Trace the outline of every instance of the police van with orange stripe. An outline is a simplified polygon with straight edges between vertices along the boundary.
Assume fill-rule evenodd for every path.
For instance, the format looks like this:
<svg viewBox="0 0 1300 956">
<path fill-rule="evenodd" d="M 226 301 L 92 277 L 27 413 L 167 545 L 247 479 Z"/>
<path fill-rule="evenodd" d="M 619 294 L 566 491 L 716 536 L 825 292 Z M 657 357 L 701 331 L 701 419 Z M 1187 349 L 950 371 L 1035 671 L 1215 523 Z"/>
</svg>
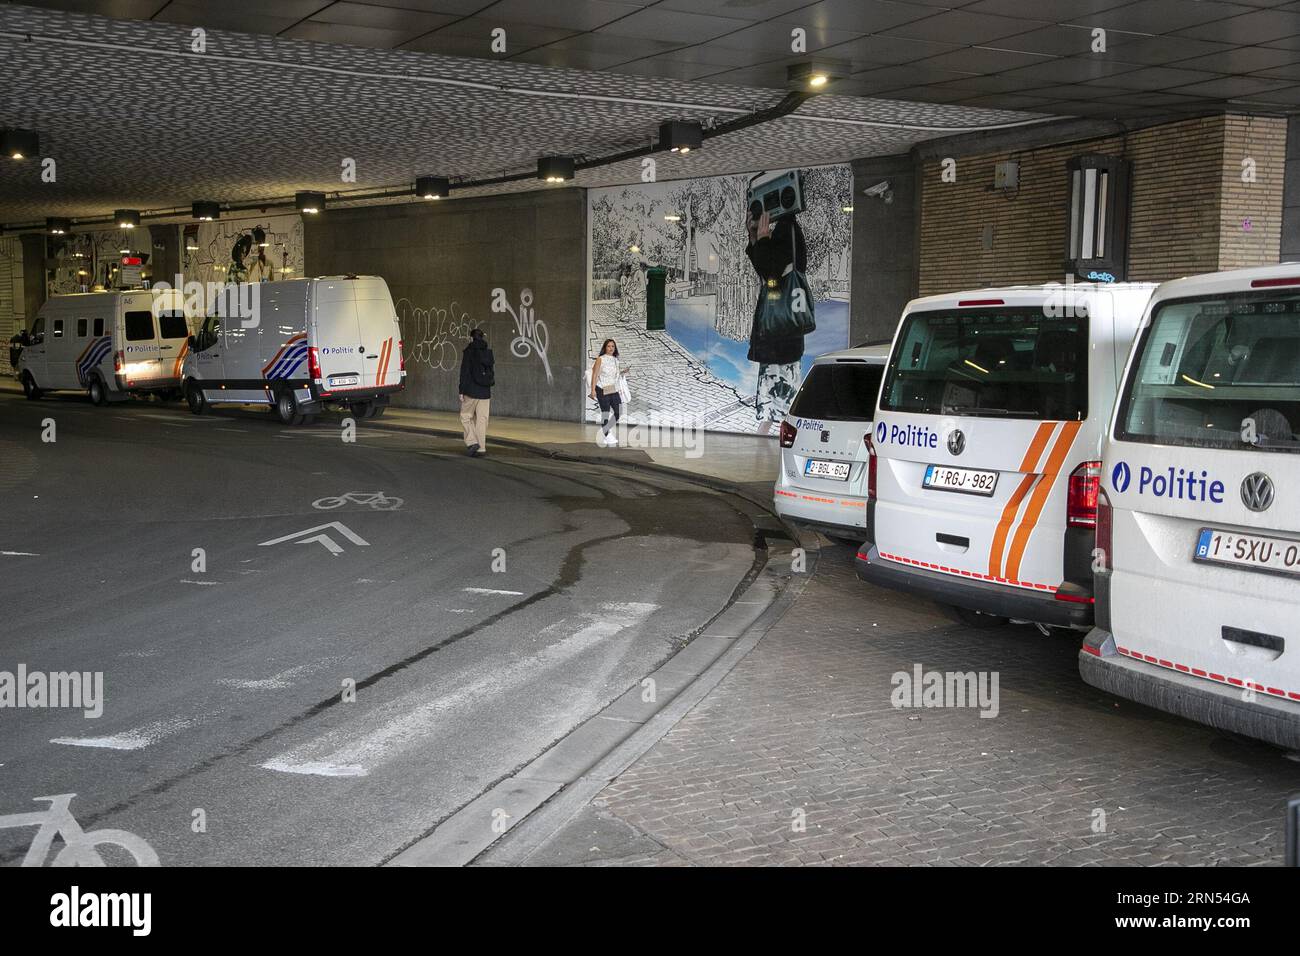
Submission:
<svg viewBox="0 0 1300 956">
<path fill-rule="evenodd" d="M 948 607 L 961 621 L 980 627 L 1015 620 L 1060 627 L 1087 628 L 1093 617 L 1092 571 L 1101 440 L 1115 397 L 1120 370 L 1154 284 L 1048 284 L 919 298 L 908 303 L 897 331 L 881 391 L 871 440 L 873 539 L 856 556 L 861 579 L 928 597 Z"/>
<path fill-rule="evenodd" d="M 185 396 L 193 414 L 203 414 L 209 406 L 221 404 L 270 404 L 283 424 L 309 423 L 327 403 L 345 407 L 358 418 L 382 415 L 392 394 L 404 388 L 405 370 L 399 322 L 387 284 L 382 277 L 351 275 L 295 279 L 260 284 L 228 299 L 251 307 L 252 314 L 214 315 L 205 319 L 183 366 Z"/>
<path fill-rule="evenodd" d="M 1097 576 L 1096 628 L 1085 639 L 1079 658 L 1083 679 L 1106 691 L 1225 730 L 1252 736 L 1291 749 L 1300 749 L 1300 405 L 1300 264 L 1281 265 L 1176 279 L 1159 286 L 1135 344 L 1103 453 L 1102 488 L 1099 497 L 1097 545 L 1104 563 Z"/>
<path fill-rule="evenodd" d="M 127 400 L 128 396 L 155 393 L 179 395 L 181 369 L 186 353 L 191 321 L 182 295 L 174 290 L 121 290 L 51 296 L 43 305 L 31 329 L 31 342 L 20 354 L 17 372 L 27 398 L 36 400 L 45 392 L 59 390 L 83 390 L 95 405 Z"/>
</svg>

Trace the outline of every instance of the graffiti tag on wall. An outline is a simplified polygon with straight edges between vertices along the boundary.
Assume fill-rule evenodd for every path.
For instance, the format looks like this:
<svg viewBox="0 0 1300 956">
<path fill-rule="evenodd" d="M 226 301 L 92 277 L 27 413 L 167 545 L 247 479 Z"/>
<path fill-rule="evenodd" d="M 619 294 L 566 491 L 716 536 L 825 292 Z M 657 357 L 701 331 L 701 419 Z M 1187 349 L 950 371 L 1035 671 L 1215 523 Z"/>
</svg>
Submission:
<svg viewBox="0 0 1300 956">
<path fill-rule="evenodd" d="M 404 353 L 408 363 L 420 364 L 439 371 L 452 371 L 459 368 L 460 354 L 463 344 L 470 339 L 471 322 L 467 313 L 454 301 L 446 308 L 423 308 L 415 306 L 409 299 L 401 298 L 395 303 L 404 342 Z"/>
<path fill-rule="evenodd" d="M 548 385 L 553 385 L 553 377 L 547 354 L 549 335 L 545 322 L 536 318 L 531 289 L 526 288 L 521 291 L 518 312 L 508 302 L 504 288 L 493 289 L 492 312 L 507 312 L 515 321 L 515 337 L 510 344 L 511 353 L 518 358 L 526 358 L 535 352 L 543 365 Z"/>
</svg>

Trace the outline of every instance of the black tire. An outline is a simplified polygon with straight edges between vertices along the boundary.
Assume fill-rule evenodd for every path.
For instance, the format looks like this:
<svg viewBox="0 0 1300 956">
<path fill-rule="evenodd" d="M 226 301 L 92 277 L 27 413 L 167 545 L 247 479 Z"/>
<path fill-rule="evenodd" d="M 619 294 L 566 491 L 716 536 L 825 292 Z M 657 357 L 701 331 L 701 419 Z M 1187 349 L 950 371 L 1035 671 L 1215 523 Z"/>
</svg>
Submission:
<svg viewBox="0 0 1300 956">
<path fill-rule="evenodd" d="M 280 422 L 285 425 L 296 426 L 303 424 L 304 415 L 299 409 L 297 401 L 291 389 L 283 389 L 276 397 L 275 410 Z"/>
<path fill-rule="evenodd" d="M 374 403 L 370 402 L 358 402 L 349 406 L 349 411 L 356 420 L 368 419 L 374 417 L 375 411 Z"/>
<path fill-rule="evenodd" d="M 314 425 L 316 418 L 315 412 L 310 414 L 305 414 L 302 416 L 301 423 L 304 427 Z"/>
<path fill-rule="evenodd" d="M 87 387 L 88 397 L 93 405 L 101 407 L 107 404 L 107 390 L 101 378 L 98 374 L 93 374 L 90 378 Z"/>
<path fill-rule="evenodd" d="M 29 371 L 25 371 L 21 381 L 23 388 L 25 397 L 29 400 L 35 401 L 40 399 L 42 395 L 42 391 L 36 384 L 34 379 Z"/>
<path fill-rule="evenodd" d="M 387 407 L 386 405 L 378 404 L 376 403 L 371 405 L 371 412 L 369 417 L 376 419 L 382 417 Z"/>
<path fill-rule="evenodd" d="M 185 397 L 190 411 L 196 415 L 204 415 L 208 409 L 208 403 L 201 389 L 195 381 L 189 381 L 185 388 Z"/>
<path fill-rule="evenodd" d="M 986 629 L 1004 626 L 1010 622 L 1008 618 L 964 608 L 947 605 L 943 605 L 944 609 L 954 620 L 968 627 L 979 629 Z"/>
</svg>

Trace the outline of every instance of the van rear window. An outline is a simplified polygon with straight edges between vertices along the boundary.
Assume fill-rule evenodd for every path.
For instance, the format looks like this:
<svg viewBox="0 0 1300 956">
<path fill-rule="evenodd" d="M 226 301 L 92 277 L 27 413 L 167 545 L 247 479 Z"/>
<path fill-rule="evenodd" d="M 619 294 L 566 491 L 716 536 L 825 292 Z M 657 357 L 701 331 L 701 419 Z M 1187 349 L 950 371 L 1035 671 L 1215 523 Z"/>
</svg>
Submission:
<svg viewBox="0 0 1300 956">
<path fill-rule="evenodd" d="M 1150 324 L 1140 337 L 1120 401 L 1115 432 L 1119 440 L 1171 445 L 1300 452 L 1300 292 L 1269 291 L 1165 301 L 1156 307 Z"/>
<path fill-rule="evenodd" d="M 190 334 L 186 318 L 183 312 L 161 312 L 158 316 L 161 339 L 170 339 L 185 338 Z"/>
<path fill-rule="evenodd" d="M 841 421 L 872 421 L 884 366 L 858 362 L 838 362 L 833 364 L 817 364 L 812 367 L 791 407 L 790 414 L 800 417 Z"/>
<path fill-rule="evenodd" d="M 884 410 L 915 413 L 1079 421 L 1087 415 L 1088 354 L 1088 321 L 1086 316 L 1051 317 L 1040 307 L 944 310 L 912 313 L 904 321 L 890 360 L 880 405 Z"/>
<path fill-rule="evenodd" d="M 126 339 L 130 341 L 145 341 L 154 339 L 154 326 L 152 313 L 148 311 L 130 311 L 125 314 L 124 320 Z"/>
</svg>

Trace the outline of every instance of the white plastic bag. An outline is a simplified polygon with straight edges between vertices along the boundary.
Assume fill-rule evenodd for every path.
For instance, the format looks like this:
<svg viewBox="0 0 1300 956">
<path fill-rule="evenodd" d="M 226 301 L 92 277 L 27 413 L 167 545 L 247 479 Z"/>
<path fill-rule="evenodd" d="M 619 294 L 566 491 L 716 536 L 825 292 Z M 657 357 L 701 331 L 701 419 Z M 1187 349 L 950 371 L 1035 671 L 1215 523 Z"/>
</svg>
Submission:
<svg viewBox="0 0 1300 956">
<path fill-rule="evenodd" d="M 621 398 L 622 403 L 627 405 L 631 400 L 631 395 L 627 374 L 620 374 L 618 382 L 618 392 Z"/>
</svg>

